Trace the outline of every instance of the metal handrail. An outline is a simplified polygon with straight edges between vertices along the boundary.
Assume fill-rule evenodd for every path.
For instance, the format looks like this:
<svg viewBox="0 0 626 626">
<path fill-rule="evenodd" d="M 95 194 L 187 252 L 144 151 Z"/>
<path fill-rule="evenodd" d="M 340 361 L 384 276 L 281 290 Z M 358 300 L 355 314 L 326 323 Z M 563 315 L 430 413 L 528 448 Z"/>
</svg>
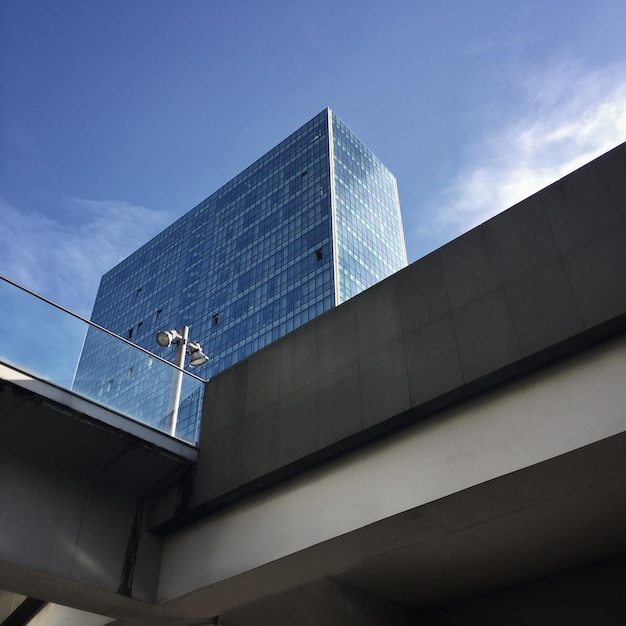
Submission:
<svg viewBox="0 0 626 626">
<path fill-rule="evenodd" d="M 0 273 L 0 279 L 13 286 L 71 316 L 101 331 L 142 352 L 152 358 L 155 358 L 164 363 L 174 368 L 179 369 L 176 365 L 158 355 L 153 353 L 146 349 L 136 344 L 131 342 L 107 329 L 76 313 L 64 307 L 4 276 Z M 182 370 L 188 375 L 205 384 L 208 381 L 186 370 Z"/>
</svg>

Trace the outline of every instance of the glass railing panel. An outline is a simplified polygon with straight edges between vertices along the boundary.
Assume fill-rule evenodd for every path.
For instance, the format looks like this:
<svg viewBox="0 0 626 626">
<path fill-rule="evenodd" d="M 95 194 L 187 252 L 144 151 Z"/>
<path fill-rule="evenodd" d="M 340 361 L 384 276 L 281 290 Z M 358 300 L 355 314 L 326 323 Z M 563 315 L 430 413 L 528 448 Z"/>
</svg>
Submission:
<svg viewBox="0 0 626 626">
<path fill-rule="evenodd" d="M 204 386 L 204 381 L 187 372 L 182 372 L 166 361 L 68 311 L 0 276 L 0 360 L 19 369 L 70 391 L 126 416 L 194 444 L 197 439 Z M 175 407 L 171 401 L 175 395 L 176 385 L 180 385 L 180 400 Z M 175 421 L 175 433 L 170 432 Z"/>
<path fill-rule="evenodd" d="M 2 278 L 0 282 L 0 358 L 5 362 L 64 388 L 71 387 L 74 374 L 88 326 L 84 321 L 71 315 L 9 282 Z"/>
</svg>

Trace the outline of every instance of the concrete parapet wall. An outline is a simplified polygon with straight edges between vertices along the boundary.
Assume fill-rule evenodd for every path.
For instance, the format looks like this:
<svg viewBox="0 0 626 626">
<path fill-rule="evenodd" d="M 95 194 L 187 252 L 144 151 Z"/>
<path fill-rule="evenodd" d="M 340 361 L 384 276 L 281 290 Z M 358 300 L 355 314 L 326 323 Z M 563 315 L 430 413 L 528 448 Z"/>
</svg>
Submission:
<svg viewBox="0 0 626 626">
<path fill-rule="evenodd" d="M 217 507 L 355 445 L 413 421 L 486 388 L 559 357 L 626 326 L 626 148 L 626 143 L 485 223 L 216 377 L 207 385 L 193 506 Z"/>
</svg>

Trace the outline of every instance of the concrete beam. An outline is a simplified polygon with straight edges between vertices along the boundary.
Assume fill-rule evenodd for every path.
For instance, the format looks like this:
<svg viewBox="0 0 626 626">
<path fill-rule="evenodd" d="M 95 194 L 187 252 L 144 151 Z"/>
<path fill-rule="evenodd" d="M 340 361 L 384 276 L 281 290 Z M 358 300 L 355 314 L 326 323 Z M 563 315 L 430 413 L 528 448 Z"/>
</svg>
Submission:
<svg viewBox="0 0 626 626">
<path fill-rule="evenodd" d="M 240 607 L 220 616 L 220 623 L 224 626 L 280 626 L 334 624 L 345 626 L 377 626 L 388 623 L 398 626 L 414 626 L 416 617 L 412 612 L 363 591 L 329 580 L 323 580 L 267 597 L 259 601 Z"/>
<path fill-rule="evenodd" d="M 626 508 L 622 500 L 614 500 L 597 487 L 601 483 L 623 490 L 626 468 L 621 460 L 625 451 L 626 407 L 626 337 L 620 337 L 503 385 L 425 421 L 268 490 L 172 534 L 165 540 L 158 600 L 194 614 L 218 615 L 244 603 L 355 567 L 387 552 L 469 533 L 469 528 L 499 519 L 524 520 L 531 535 L 521 534 L 525 542 L 531 540 L 538 519 L 551 528 L 550 540 L 560 546 L 554 562 L 546 567 L 572 566 L 563 553 L 576 554 L 569 537 L 564 544 L 551 534 L 566 522 L 558 508 L 573 493 L 572 512 L 589 505 L 603 511 L 599 529 L 585 517 L 570 523 L 582 564 L 593 558 L 611 558 L 612 550 L 626 548 L 614 529 L 626 523 Z M 497 534 L 508 551 L 519 537 L 519 533 L 506 528 Z M 584 546 L 592 532 L 602 532 L 597 550 L 585 553 Z M 517 516 L 516 511 L 539 511 L 544 507 L 544 517 Z M 542 550 L 532 550 L 537 573 Z M 489 549 L 479 551 L 488 563 Z"/>
<path fill-rule="evenodd" d="M 193 498 L 198 517 L 392 430 L 414 422 L 503 381 L 560 358 L 626 328 L 626 225 L 622 201 L 626 191 L 626 146 L 622 145 L 495 217 L 214 378 L 206 387 L 197 476 Z M 189 517 L 161 525 L 164 530 L 189 521 Z"/>
</svg>

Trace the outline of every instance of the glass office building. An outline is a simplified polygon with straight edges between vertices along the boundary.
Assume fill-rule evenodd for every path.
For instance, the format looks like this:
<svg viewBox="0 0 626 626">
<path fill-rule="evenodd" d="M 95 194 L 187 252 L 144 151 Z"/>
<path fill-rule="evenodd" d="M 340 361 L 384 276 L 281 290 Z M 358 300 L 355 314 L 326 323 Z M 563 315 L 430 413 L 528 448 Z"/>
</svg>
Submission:
<svg viewBox="0 0 626 626">
<path fill-rule="evenodd" d="M 92 315 L 92 321 L 168 359 L 172 353 L 155 345 L 156 331 L 190 326 L 190 339 L 201 344 L 211 361 L 195 372 L 206 378 L 218 373 L 407 265 L 396 183 L 393 175 L 331 110 L 327 108 L 102 277 Z M 119 364 L 106 362 L 106 354 L 92 358 L 97 348 L 87 339 L 84 350 L 91 358 L 77 369 L 76 388 L 103 384 L 103 393 L 114 393 L 114 376 L 129 375 Z M 106 383 L 95 383 L 95 368 L 107 372 Z"/>
</svg>

